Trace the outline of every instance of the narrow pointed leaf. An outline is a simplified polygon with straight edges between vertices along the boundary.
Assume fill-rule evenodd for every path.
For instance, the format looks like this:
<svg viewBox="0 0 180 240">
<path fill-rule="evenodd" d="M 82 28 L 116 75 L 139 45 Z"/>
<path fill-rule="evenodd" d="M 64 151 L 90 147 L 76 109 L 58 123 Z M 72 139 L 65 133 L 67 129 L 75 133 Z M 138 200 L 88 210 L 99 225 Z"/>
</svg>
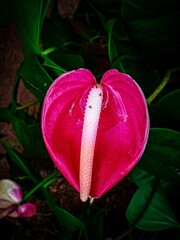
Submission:
<svg viewBox="0 0 180 240">
<path fill-rule="evenodd" d="M 36 54 L 40 54 L 40 46 L 39 48 L 40 40 L 40 36 L 42 25 L 43 20 L 44 18 L 50 1 L 48 0 L 43 0 L 45 1 L 39 0 L 29 0 L 25 1 L 21 0 L 15 0 L 17 1 L 13 1 L 14 5 L 14 9 L 15 13 L 14 13 L 18 28 L 21 38 L 22 46 L 24 54 L 28 57 L 34 53 Z"/>
<path fill-rule="evenodd" d="M 53 81 L 51 78 L 42 66 L 36 56 L 33 56 L 33 57 L 26 59 L 23 63 L 20 70 L 20 74 L 22 77 L 23 82 L 28 89 L 40 100 L 42 100 L 47 90 Z"/>
</svg>

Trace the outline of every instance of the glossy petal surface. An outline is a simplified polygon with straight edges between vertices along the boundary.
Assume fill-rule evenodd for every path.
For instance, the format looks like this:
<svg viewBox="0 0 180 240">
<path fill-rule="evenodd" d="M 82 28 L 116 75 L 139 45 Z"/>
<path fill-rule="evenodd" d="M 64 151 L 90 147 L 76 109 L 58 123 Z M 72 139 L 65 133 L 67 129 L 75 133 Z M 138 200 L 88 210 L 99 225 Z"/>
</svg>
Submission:
<svg viewBox="0 0 180 240">
<path fill-rule="evenodd" d="M 127 175 L 139 160 L 144 150 L 147 141 L 149 129 L 149 118 L 145 99 L 141 90 L 134 80 L 130 76 L 121 73 L 116 70 L 110 70 L 103 75 L 100 85 L 103 90 L 103 100 L 102 107 L 97 134 L 96 141 L 93 164 L 92 180 L 90 196 L 96 198 L 101 196 Z M 49 153 L 54 162 L 60 171 L 75 189 L 79 192 L 79 178 L 80 152 L 84 112 L 88 95 L 91 89 L 97 84 L 95 78 L 89 70 L 84 69 L 80 69 L 63 74 L 58 78 L 54 82 L 49 89 L 45 98 L 42 113 L 42 131 L 45 143 Z"/>
</svg>

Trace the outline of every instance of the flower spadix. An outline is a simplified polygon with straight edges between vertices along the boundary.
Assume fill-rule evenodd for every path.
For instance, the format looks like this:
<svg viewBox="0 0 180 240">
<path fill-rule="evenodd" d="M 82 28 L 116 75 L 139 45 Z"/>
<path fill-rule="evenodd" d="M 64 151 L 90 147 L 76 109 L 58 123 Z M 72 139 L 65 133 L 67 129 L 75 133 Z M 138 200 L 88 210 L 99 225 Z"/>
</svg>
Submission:
<svg viewBox="0 0 180 240">
<path fill-rule="evenodd" d="M 96 86 L 91 89 L 88 97 L 85 109 L 83 126 L 81 143 L 80 162 L 79 181 L 80 179 L 80 197 L 82 201 L 86 201 L 88 199 L 91 187 L 92 176 L 93 164 L 95 148 L 96 139 L 98 126 L 102 104 L 102 100 L 103 94 L 101 87 L 96 85 Z"/>
<path fill-rule="evenodd" d="M 149 117 L 145 98 L 142 91 L 135 81 L 128 75 L 121 73 L 114 69 L 106 72 L 98 85 L 92 73 L 86 69 L 79 69 L 60 75 L 50 87 L 45 97 L 42 112 L 42 132 L 45 144 L 50 155 L 57 167 L 64 176 L 75 189 L 80 192 L 81 201 L 85 201 L 89 198 L 96 198 L 100 197 L 127 175 L 137 163 L 143 153 L 147 142 L 149 130 Z"/>
</svg>

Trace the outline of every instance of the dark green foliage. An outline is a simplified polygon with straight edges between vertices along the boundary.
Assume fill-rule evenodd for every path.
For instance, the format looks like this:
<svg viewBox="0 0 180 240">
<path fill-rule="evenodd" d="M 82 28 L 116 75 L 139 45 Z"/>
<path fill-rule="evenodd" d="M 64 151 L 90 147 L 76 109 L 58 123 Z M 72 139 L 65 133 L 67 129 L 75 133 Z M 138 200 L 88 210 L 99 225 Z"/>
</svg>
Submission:
<svg viewBox="0 0 180 240">
<path fill-rule="evenodd" d="M 180 92 L 179 88 L 180 68 L 179 62 L 180 48 L 180 31 L 179 27 L 180 17 L 180 4 L 178 0 L 166 1 L 168 0 L 150 1 L 130 0 L 82 1 L 73 19 L 64 19 L 58 14 L 56 1 L 42 0 L 18 0 L 8 1 L 0 0 L 0 18 L 2 26 L 6 26 L 14 21 L 17 26 L 23 50 L 24 58 L 15 78 L 11 107 L 0 109 L 0 121 L 12 123 L 13 128 L 23 150 L 21 154 L 5 143 L 3 145 L 8 156 L 9 163 L 13 170 L 12 177 L 20 180 L 26 192 L 25 199 L 32 195 L 36 198 L 47 202 L 59 225 L 59 231 L 53 239 L 103 240 L 114 239 L 105 231 L 106 209 L 102 208 L 85 207 L 77 217 L 61 208 L 55 200 L 47 187 L 59 178 L 51 165 L 51 173 L 43 180 L 35 161 L 42 158 L 49 163 L 41 134 L 40 122 L 41 116 L 41 106 L 47 90 L 56 77 L 67 71 L 83 67 L 88 68 L 99 77 L 109 68 L 116 68 L 120 71 L 131 75 L 140 85 L 146 97 L 154 96 L 152 101 L 148 102 L 151 126 L 149 138 L 146 149 L 139 163 L 127 177 L 136 185 L 134 194 L 129 204 L 126 208 L 126 217 L 130 225 L 129 229 L 122 229 L 119 225 L 119 239 L 131 239 L 158 240 L 167 235 L 170 239 L 179 240 L 180 202 L 180 136 L 179 132 L 180 114 Z M 17 91 L 21 79 L 29 91 L 34 95 L 35 101 L 26 105 L 18 105 L 17 100 Z M 24 232 L 21 234 L 12 227 L 12 233 L 7 234 L 7 239 L 29 239 Z M 39 103 L 39 111 L 36 117 L 29 115 L 28 107 Z M 158 88 L 167 72 L 172 73 L 162 88 Z M 28 179 L 32 183 L 27 185 L 24 179 Z M 6 220 L 1 226 L 7 226 Z M 156 97 L 155 89 L 158 93 Z"/>
</svg>

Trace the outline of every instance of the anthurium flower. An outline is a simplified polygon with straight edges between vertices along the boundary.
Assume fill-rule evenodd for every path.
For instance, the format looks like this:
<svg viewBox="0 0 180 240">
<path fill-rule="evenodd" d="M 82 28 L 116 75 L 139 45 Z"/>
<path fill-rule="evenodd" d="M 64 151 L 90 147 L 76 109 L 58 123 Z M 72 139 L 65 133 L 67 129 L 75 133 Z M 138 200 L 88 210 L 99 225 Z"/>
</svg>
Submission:
<svg viewBox="0 0 180 240">
<path fill-rule="evenodd" d="M 23 198 L 23 196 L 21 188 L 17 183 L 11 180 L 7 179 L 3 179 L 1 180 L 0 181 L 0 219 L 6 216 L 13 217 L 17 217 L 28 218 L 34 216 L 36 213 L 36 207 L 35 205 L 31 203 L 27 203 L 20 205 L 20 203 Z"/>
<path fill-rule="evenodd" d="M 49 88 L 45 97 L 42 112 L 42 132 L 45 144 L 50 155 L 57 167 L 64 176 L 75 189 L 80 192 L 80 197 L 83 202 L 89 198 L 96 198 L 100 197 L 126 176 L 137 163 L 144 151 L 148 136 L 149 130 L 149 117 L 145 98 L 142 91 L 135 81 L 128 75 L 121 73 L 114 69 L 106 72 L 98 84 L 92 73 L 86 69 L 79 69 L 62 74 L 58 77 Z"/>
</svg>

